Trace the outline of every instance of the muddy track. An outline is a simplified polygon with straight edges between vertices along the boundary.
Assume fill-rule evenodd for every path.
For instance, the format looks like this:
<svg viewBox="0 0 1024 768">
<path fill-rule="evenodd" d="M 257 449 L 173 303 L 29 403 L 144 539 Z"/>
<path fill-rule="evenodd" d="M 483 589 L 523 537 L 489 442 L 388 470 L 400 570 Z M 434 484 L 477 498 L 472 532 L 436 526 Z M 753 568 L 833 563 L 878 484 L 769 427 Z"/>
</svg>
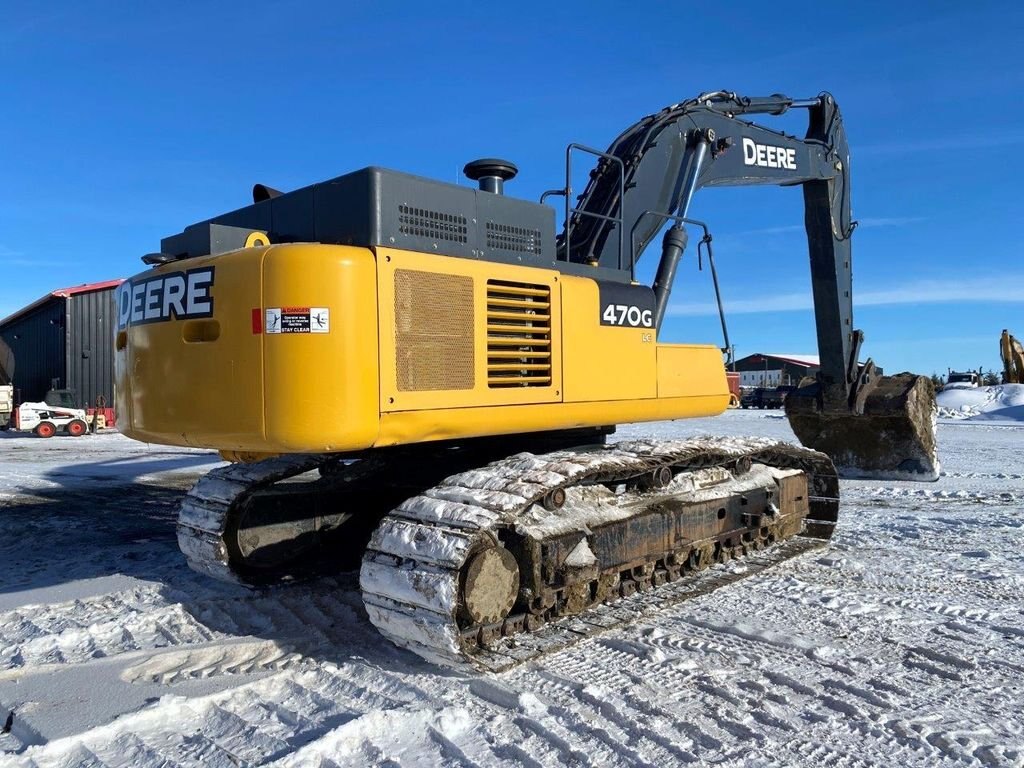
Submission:
<svg viewBox="0 0 1024 768">
<path fill-rule="evenodd" d="M 445 479 L 443 483 L 403 502 L 378 525 L 363 561 L 360 581 L 369 617 L 385 637 L 431 660 L 465 669 L 503 670 L 628 620 L 639 612 L 653 587 L 665 585 L 663 592 L 677 602 L 692 593 L 695 574 L 712 564 L 742 557 L 757 572 L 802 550 L 807 541 L 824 541 L 833 535 L 839 488 L 832 464 L 824 455 L 786 444 L 754 439 L 622 443 L 589 452 L 565 451 L 538 456 L 523 454 Z M 539 608 L 474 623 L 459 619 L 464 606 L 463 571 L 473 554 L 509 537 L 506 531 L 528 532 L 546 546 L 565 530 L 586 532 L 608 519 L 637 520 L 641 514 L 630 509 L 655 493 L 635 481 L 662 472 L 674 480 L 661 491 L 666 499 L 699 498 L 703 487 L 700 472 L 720 470 L 737 488 L 723 493 L 741 496 L 765 483 L 774 487 L 773 468 L 803 471 L 811 497 L 803 517 L 782 515 L 770 522 L 759 516 L 754 532 L 740 536 L 731 530 L 705 540 L 678 539 L 678 549 L 668 553 L 653 551 L 625 572 L 613 566 L 596 572 L 585 592 L 552 591 L 550 598 L 536 597 Z M 581 495 L 582 516 L 576 521 L 560 506 L 540 504 L 556 493 Z M 741 465 L 741 478 L 754 467 L 766 478 L 742 485 L 727 468 Z M 623 492 L 605 497 L 586 496 L 586 487 L 617 487 Z M 803 542 L 793 547 L 776 544 L 801 533 Z M 705 580 L 697 591 L 698 595 L 717 586 Z M 766 557 L 758 556 L 764 547 L 771 548 Z M 613 510 L 595 508 L 601 501 Z"/>
</svg>

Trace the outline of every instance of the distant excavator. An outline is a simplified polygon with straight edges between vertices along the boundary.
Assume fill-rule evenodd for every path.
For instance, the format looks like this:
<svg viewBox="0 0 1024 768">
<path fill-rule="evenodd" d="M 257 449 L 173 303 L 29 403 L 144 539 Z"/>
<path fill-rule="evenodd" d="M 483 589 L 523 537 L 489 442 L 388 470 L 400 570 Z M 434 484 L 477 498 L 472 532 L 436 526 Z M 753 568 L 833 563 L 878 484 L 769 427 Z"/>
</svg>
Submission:
<svg viewBox="0 0 1024 768">
<path fill-rule="evenodd" d="M 1002 384 L 1024 384 L 1024 345 L 1004 328 L 1000 341 L 1000 354 L 1003 365 L 1003 371 Z"/>
</svg>

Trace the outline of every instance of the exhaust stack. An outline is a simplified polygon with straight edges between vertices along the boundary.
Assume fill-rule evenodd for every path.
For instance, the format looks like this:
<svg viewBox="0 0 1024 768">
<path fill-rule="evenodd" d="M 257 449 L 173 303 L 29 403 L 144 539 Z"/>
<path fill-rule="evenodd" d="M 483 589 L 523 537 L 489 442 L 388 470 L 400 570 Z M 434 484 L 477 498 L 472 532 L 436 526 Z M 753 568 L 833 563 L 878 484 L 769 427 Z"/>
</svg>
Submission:
<svg viewBox="0 0 1024 768">
<path fill-rule="evenodd" d="M 464 166 L 464 174 L 470 179 L 478 182 L 480 190 L 499 195 L 503 194 L 504 181 L 513 179 L 518 173 L 518 168 L 513 162 L 494 158 L 484 158 L 470 162 Z"/>
</svg>

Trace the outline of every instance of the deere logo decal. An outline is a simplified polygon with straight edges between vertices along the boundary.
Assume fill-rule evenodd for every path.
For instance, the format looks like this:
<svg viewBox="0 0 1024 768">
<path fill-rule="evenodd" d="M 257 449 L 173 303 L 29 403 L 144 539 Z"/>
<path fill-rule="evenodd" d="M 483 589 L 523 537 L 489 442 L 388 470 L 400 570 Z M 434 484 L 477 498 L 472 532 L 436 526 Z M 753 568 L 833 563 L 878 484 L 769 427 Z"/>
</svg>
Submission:
<svg viewBox="0 0 1024 768">
<path fill-rule="evenodd" d="M 745 165 L 753 165 L 770 168 L 780 168 L 790 170 L 797 170 L 795 149 L 777 146 L 756 143 L 752 139 L 744 137 L 742 141 L 744 161 Z"/>
<path fill-rule="evenodd" d="M 206 267 L 123 282 L 117 290 L 116 297 L 119 330 L 134 325 L 178 319 L 204 318 L 213 316 L 214 301 L 209 292 L 214 283 L 214 267 Z"/>
</svg>

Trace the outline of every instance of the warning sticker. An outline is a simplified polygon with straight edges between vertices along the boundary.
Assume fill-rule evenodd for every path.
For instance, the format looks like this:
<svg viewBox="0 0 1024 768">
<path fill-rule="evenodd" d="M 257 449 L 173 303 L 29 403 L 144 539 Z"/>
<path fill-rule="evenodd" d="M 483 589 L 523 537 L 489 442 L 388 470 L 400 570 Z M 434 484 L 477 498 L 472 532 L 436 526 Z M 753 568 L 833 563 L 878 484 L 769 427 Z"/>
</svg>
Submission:
<svg viewBox="0 0 1024 768">
<path fill-rule="evenodd" d="M 329 333 L 329 309 L 325 307 L 277 307 L 265 309 L 265 332 L 269 334 L 290 333 Z"/>
</svg>

